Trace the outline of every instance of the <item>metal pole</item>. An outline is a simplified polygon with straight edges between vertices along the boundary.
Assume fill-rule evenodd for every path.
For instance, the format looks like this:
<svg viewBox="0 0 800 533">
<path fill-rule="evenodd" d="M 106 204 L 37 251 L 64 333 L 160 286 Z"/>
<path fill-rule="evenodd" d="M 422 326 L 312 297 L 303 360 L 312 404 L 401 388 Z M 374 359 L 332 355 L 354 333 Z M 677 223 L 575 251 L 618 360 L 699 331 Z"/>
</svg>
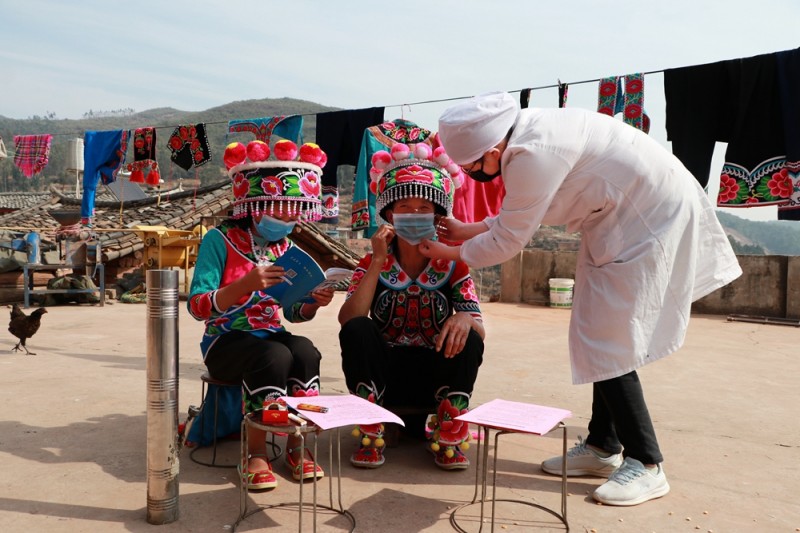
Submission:
<svg viewBox="0 0 800 533">
<path fill-rule="evenodd" d="M 147 308 L 147 522 L 151 524 L 166 524 L 177 520 L 179 515 L 178 498 L 179 494 L 178 397 L 178 272 L 169 270 L 149 270 L 146 274 Z"/>
</svg>

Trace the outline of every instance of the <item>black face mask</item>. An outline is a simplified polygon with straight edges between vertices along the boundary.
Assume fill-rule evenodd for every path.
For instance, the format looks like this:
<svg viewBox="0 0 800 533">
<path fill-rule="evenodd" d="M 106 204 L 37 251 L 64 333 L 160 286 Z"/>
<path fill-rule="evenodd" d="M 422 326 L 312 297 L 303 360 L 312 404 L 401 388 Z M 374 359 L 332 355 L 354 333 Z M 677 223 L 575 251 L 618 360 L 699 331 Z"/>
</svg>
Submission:
<svg viewBox="0 0 800 533">
<path fill-rule="evenodd" d="M 499 176 L 500 176 L 501 172 L 499 168 L 494 174 L 488 174 L 482 169 L 471 172 L 467 174 L 470 178 L 476 181 L 483 183 L 491 181 Z"/>
</svg>

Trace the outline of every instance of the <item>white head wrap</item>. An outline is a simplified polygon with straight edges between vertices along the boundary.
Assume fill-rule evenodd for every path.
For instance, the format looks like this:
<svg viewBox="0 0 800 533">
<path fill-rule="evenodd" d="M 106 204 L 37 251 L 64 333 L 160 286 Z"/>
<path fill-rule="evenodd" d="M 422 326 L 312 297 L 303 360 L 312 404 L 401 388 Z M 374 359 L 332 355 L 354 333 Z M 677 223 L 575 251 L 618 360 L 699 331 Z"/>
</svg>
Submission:
<svg viewBox="0 0 800 533">
<path fill-rule="evenodd" d="M 474 97 L 446 109 L 439 118 L 439 134 L 442 145 L 455 163 L 463 165 L 476 161 L 486 152 L 502 141 L 516 120 L 519 110 L 518 103 L 510 94 L 503 92 L 491 92 Z"/>
</svg>

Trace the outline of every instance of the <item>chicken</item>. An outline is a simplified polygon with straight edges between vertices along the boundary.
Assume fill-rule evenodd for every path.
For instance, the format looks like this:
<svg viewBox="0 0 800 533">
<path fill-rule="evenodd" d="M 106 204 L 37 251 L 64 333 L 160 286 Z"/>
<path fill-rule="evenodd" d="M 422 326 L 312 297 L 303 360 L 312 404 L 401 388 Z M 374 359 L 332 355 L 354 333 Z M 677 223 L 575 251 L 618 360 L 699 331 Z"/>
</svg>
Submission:
<svg viewBox="0 0 800 533">
<path fill-rule="evenodd" d="M 34 335 L 39 329 L 42 315 L 48 311 L 44 308 L 40 308 L 27 315 L 21 310 L 17 304 L 13 304 L 11 312 L 11 319 L 9 323 L 9 332 L 21 340 L 12 350 L 20 351 L 20 344 L 28 355 L 37 355 L 28 351 L 25 345 L 26 340 Z"/>
</svg>

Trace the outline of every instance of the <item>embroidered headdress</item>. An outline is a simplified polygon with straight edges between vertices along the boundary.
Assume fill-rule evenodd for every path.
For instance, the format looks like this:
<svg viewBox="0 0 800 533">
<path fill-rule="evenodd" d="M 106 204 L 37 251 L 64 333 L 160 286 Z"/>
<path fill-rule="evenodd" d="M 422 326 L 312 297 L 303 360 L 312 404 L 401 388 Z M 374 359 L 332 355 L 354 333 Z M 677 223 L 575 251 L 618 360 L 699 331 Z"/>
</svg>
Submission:
<svg viewBox="0 0 800 533">
<path fill-rule="evenodd" d="M 386 219 L 385 214 L 386 209 L 397 200 L 412 197 L 421 198 L 433 202 L 439 214 L 448 216 L 452 214 L 454 191 L 456 187 L 460 187 L 464 179 L 460 167 L 453 162 L 440 146 L 433 151 L 427 143 L 421 143 L 411 146 L 399 143 L 392 146 L 391 152 L 379 151 L 372 156 L 370 191 L 376 195 L 376 210 L 381 218 Z"/>
<path fill-rule="evenodd" d="M 270 215 L 275 213 L 282 214 L 286 209 L 290 213 L 299 213 L 303 218 L 315 221 L 321 219 L 321 169 L 327 161 L 327 157 L 317 144 L 307 143 L 298 148 L 294 142 L 287 140 L 278 141 L 273 147 L 275 159 L 270 159 L 271 151 L 267 143 L 256 140 L 245 145 L 239 142 L 229 144 L 225 150 L 224 161 L 233 185 L 234 202 L 233 207 L 233 218 L 237 219 L 262 213 Z"/>
</svg>

